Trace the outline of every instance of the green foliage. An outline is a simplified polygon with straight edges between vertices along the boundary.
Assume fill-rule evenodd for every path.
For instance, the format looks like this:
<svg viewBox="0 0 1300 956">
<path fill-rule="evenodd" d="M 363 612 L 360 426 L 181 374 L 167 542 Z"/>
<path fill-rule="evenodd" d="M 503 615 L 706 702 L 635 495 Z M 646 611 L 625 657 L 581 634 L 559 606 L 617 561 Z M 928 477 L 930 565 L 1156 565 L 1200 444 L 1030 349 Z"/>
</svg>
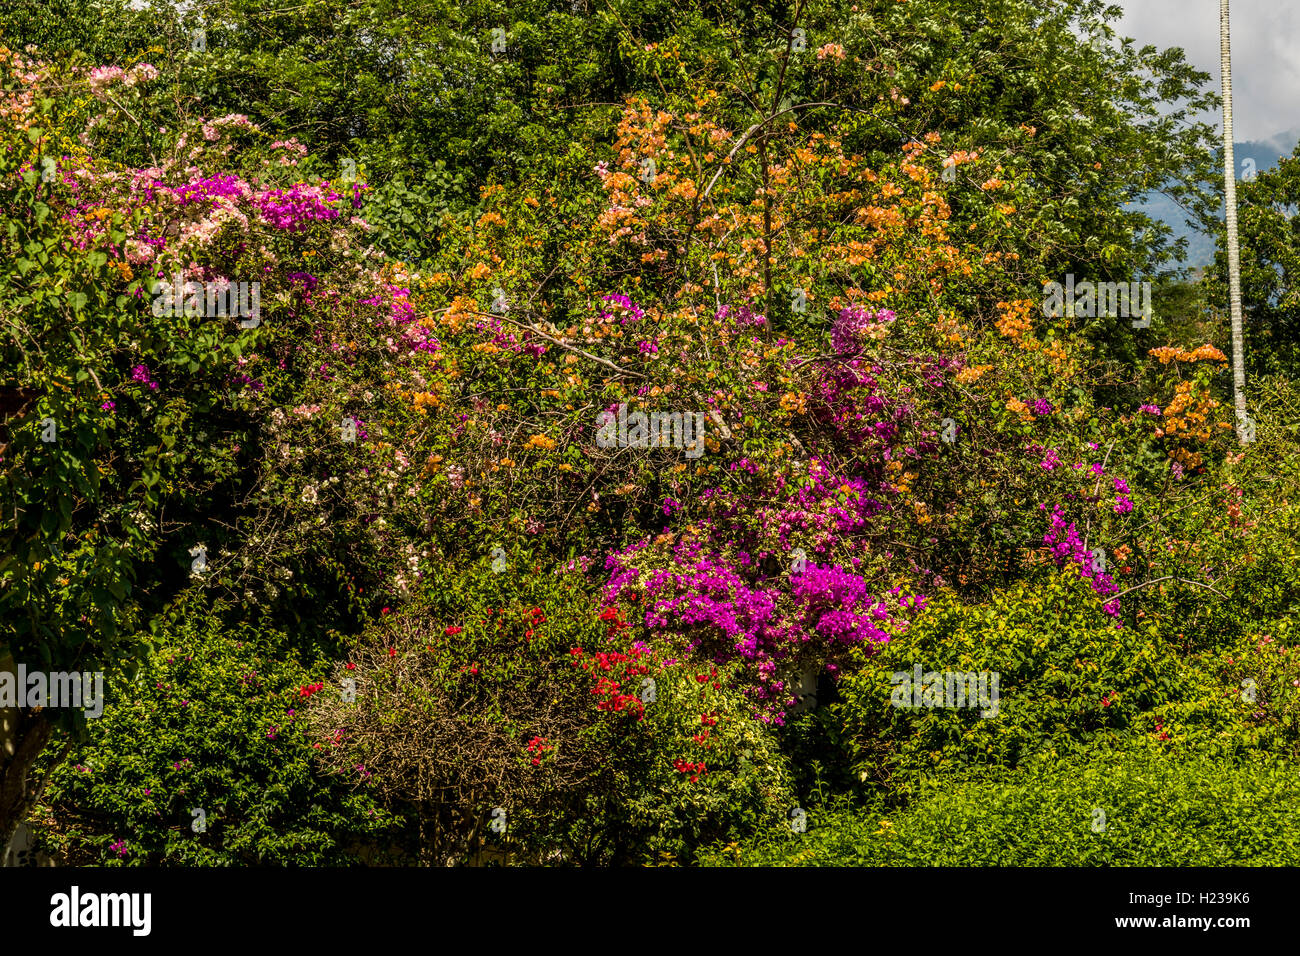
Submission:
<svg viewBox="0 0 1300 956">
<path fill-rule="evenodd" d="M 1300 787 L 1290 762 L 1274 759 L 1235 764 L 1210 757 L 1171 758 L 1163 753 L 1139 749 L 1131 752 L 1096 752 L 1070 760 L 1049 758 L 1015 773 L 993 773 L 949 778 L 924 792 L 904 811 L 892 813 L 844 808 L 807 816 L 807 833 L 774 830 L 746 846 L 716 847 L 700 857 L 702 865 L 781 866 L 1295 866 L 1300 860 Z"/>
<path fill-rule="evenodd" d="M 1300 472 L 1294 452 L 1300 411 L 1300 393 L 1286 377 L 1262 379 L 1254 392 L 1257 403 L 1250 413 L 1257 424 L 1255 441 L 1216 454 L 1199 475 L 1176 481 L 1166 475 L 1155 487 L 1151 500 L 1155 512 L 1146 520 L 1161 527 L 1159 535 L 1140 541 L 1131 564 L 1142 570 L 1144 579 L 1160 582 L 1140 592 L 1141 607 L 1149 619 L 1156 620 L 1181 645 L 1198 651 L 1227 648 L 1292 617 L 1300 592 L 1300 512 L 1297 507 Z"/>
<path fill-rule="evenodd" d="M 1262 172 L 1252 181 L 1240 181 L 1237 185 L 1240 249 L 1242 310 L 1247 319 L 1243 329 L 1246 365 L 1252 375 L 1277 373 L 1294 375 L 1300 355 L 1300 308 L 1294 288 L 1300 276 L 1300 247 L 1292 220 L 1300 200 L 1300 165 L 1295 154 L 1282 158 L 1276 167 Z M 1228 289 L 1226 225 L 1219 208 L 1207 224 L 1217 239 L 1215 262 L 1205 278 L 1206 293 L 1220 316 L 1228 313 Z"/>
<path fill-rule="evenodd" d="M 50 783 L 32 821 L 39 841 L 70 863 L 101 865 L 340 865 L 382 850 L 394 821 L 365 790 L 334 781 L 315 770 L 315 749 L 305 730 L 301 687 L 316 682 L 325 669 L 324 648 L 295 647 L 289 635 L 242 618 L 229 607 L 207 609 L 199 596 L 191 593 L 170 610 L 156 653 L 147 660 L 134 682 L 111 685 L 104 715 L 89 722 L 89 740 L 72 748 L 65 762 L 50 760 Z M 206 832 L 196 832 L 196 808 L 205 811 Z"/>
<path fill-rule="evenodd" d="M 949 596 L 941 597 L 905 634 L 883 646 L 842 682 L 843 702 L 834 707 L 843 722 L 855 769 L 862 780 L 885 785 L 894 798 L 912 798 L 941 775 L 980 765 L 1015 767 L 1038 754 L 1076 753 L 1093 742 L 1126 730 L 1141 714 L 1176 694 L 1180 670 L 1176 655 L 1160 633 L 1152 627 L 1118 627 L 1100 611 L 1099 601 L 1075 571 L 1068 569 L 994 594 L 986 604 L 965 604 Z M 992 674 L 999 675 L 997 707 L 979 706 L 898 706 L 892 701 L 902 686 L 892 681 L 895 673 L 912 677 L 918 664 L 923 672 L 988 673 L 988 699 L 992 699 Z"/>
<path fill-rule="evenodd" d="M 1143 719 L 1149 736 L 1158 738 L 1167 733 L 1169 747 L 1206 754 L 1230 761 L 1276 756 L 1294 759 L 1300 751 L 1300 653 L 1291 620 L 1272 622 L 1267 628 L 1216 649 L 1187 657 L 1181 697 L 1156 707 Z"/>
<path fill-rule="evenodd" d="M 657 671 L 657 700 L 646 707 L 646 718 L 636 737 L 611 753 L 611 789 L 588 796 L 578 813 L 564 821 L 568 841 L 575 847 L 603 847 L 605 852 L 584 858 L 589 863 L 647 862 L 664 859 L 689 862 L 700 847 L 721 840 L 738 840 L 788 817 L 796 802 L 791 783 L 790 760 L 769 728 L 754 720 L 748 700 L 731 687 L 737 679 L 736 668 L 717 669 L 722 682 L 718 691 L 697 681 L 696 667 L 668 667 Z M 698 774 L 679 770 L 672 761 L 685 760 L 706 768 Z M 704 725 L 704 716 L 717 723 Z"/>
</svg>

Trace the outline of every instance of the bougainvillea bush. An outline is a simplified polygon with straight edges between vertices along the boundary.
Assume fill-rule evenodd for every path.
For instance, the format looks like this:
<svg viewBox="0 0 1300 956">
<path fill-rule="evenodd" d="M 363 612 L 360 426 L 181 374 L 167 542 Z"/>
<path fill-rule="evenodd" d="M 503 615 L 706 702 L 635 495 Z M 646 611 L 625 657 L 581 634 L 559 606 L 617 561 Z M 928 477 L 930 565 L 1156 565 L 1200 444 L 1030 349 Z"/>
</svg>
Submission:
<svg viewBox="0 0 1300 956">
<path fill-rule="evenodd" d="M 1075 262 L 1025 237 L 1070 228 L 1020 154 L 1045 148 L 1025 121 L 986 144 L 963 139 L 937 118 L 965 85 L 951 76 L 909 82 L 827 37 L 803 66 L 829 100 L 780 110 L 781 80 L 746 96 L 721 57 L 684 73 L 674 44 L 623 43 L 619 55 L 658 80 L 588 114 L 562 150 L 549 143 L 520 167 L 478 170 L 471 208 L 427 222 L 418 258 L 387 241 L 414 228 L 395 188 L 268 117 L 192 106 L 167 115 L 179 60 L 95 64 L 3 51 L 2 279 L 0 661 L 106 670 L 111 694 L 101 724 L 24 711 L 4 771 L 3 834 L 27 818 L 46 847 L 76 862 L 612 864 L 717 860 L 716 847 L 790 829 L 823 806 L 907 807 L 949 775 L 1019 773 L 1041 755 L 1081 760 L 1103 744 L 1251 757 L 1295 752 L 1295 706 L 1289 666 L 1294 472 L 1286 447 L 1294 391 L 1271 383 L 1254 445 L 1237 442 L 1224 389 L 1225 353 L 1211 342 L 1138 337 L 1120 320 L 1044 310 L 1042 271 Z M 999 712 L 897 708 L 889 678 L 913 667 L 999 674 Z M 882 75 L 872 107 L 832 108 L 854 71 Z M 1079 267 L 1140 254 L 1113 244 Z M 207 830 L 185 829 L 195 806 L 210 810 Z M 29 771 L 49 775 L 44 792 L 20 785 Z M 141 742 L 126 732 L 141 719 L 158 731 Z M 174 115 L 154 133 L 138 117 Z"/>
<path fill-rule="evenodd" d="M 584 576 L 578 569 L 536 574 L 525 588 L 483 566 L 437 579 L 437 600 L 382 614 L 380 623 L 361 635 L 347 661 L 337 665 L 305 707 L 322 763 L 342 779 L 368 784 L 391 805 L 416 807 L 425 862 L 475 858 L 608 864 L 634 862 L 659 853 L 686 854 L 695 846 L 780 820 L 791 799 L 779 750 L 735 688 L 735 670 L 698 664 L 638 639 L 616 605 L 594 610 Z"/>
</svg>

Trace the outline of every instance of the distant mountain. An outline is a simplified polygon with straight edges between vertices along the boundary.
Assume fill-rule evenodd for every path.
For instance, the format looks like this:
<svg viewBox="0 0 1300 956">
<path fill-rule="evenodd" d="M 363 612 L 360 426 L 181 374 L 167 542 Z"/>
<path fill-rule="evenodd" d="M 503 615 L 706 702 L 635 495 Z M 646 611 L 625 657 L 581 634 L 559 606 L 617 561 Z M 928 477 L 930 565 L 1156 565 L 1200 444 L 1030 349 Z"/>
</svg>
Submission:
<svg viewBox="0 0 1300 956">
<path fill-rule="evenodd" d="M 1189 223 L 1181 207 L 1163 194 L 1155 191 L 1146 194 L 1141 201 L 1132 205 L 1153 218 L 1168 224 L 1173 230 L 1175 238 L 1184 236 L 1188 241 L 1188 252 L 1181 265 L 1191 268 L 1207 266 L 1213 261 L 1215 246 L 1212 236 Z M 1273 169 L 1281 158 L 1290 156 L 1300 139 L 1300 128 L 1278 134 L 1266 140 L 1235 142 L 1234 148 L 1238 179 L 1252 169 L 1257 173 Z"/>
</svg>

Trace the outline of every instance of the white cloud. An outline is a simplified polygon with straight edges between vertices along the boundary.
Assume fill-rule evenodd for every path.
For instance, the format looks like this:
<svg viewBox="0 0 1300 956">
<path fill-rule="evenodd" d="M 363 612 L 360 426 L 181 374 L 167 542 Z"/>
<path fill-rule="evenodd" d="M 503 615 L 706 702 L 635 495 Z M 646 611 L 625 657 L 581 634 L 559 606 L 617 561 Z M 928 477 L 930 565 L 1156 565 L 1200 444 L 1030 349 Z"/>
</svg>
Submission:
<svg viewBox="0 0 1300 956">
<path fill-rule="evenodd" d="M 1267 141 L 1300 125 L 1300 114 L 1295 104 L 1300 101 L 1300 5 L 1288 2 L 1268 3 L 1257 0 L 1235 0 L 1231 6 L 1232 73 L 1235 140 Z M 1190 64 L 1211 74 L 1216 92 L 1220 87 L 1219 0 L 1116 0 L 1126 13 L 1114 26 L 1121 36 L 1133 37 L 1139 46 L 1150 43 L 1160 48 L 1182 47 Z M 1292 135 L 1285 148 L 1293 146 L 1296 138 Z M 1212 118 L 1218 127 L 1222 116 Z"/>
</svg>

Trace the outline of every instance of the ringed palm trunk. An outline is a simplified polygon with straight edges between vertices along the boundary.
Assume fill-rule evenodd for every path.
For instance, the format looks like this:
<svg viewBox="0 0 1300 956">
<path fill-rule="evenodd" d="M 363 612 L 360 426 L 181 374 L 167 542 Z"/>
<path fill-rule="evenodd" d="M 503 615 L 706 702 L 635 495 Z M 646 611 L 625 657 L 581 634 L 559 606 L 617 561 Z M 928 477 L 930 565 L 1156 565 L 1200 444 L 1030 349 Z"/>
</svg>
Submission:
<svg viewBox="0 0 1300 956">
<path fill-rule="evenodd" d="M 1235 155 L 1233 141 L 1229 0 L 1220 0 L 1221 71 L 1222 78 L 1225 209 L 1231 324 L 1231 344 L 1233 355 L 1234 404 L 1239 440 L 1248 441 L 1245 396 L 1244 352 L 1240 279 L 1240 264 L 1235 177 Z"/>
</svg>

